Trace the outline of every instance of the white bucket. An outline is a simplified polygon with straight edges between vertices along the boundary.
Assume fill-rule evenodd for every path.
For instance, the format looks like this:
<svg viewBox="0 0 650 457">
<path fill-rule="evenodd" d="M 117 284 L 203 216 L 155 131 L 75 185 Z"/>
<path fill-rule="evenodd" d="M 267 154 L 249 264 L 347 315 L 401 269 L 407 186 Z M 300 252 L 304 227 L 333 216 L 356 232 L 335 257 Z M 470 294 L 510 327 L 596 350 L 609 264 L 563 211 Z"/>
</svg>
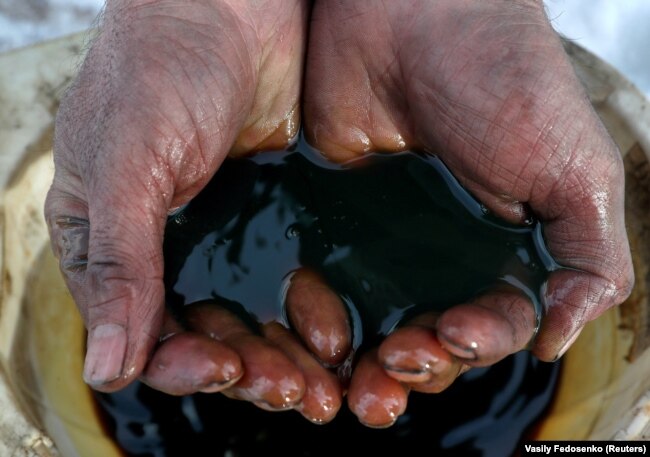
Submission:
<svg viewBox="0 0 650 457">
<path fill-rule="evenodd" d="M 96 414 L 91 394 L 81 379 L 84 333 L 81 321 L 60 277 L 49 247 L 47 232 L 42 215 L 43 200 L 52 178 L 51 139 L 53 117 L 59 98 L 77 67 L 79 53 L 83 46 L 83 36 L 78 35 L 0 56 L 0 275 L 0 456 L 119 456 L 117 448 L 105 434 Z M 650 439 L 650 341 L 648 292 L 650 288 L 650 112 L 643 96 L 611 67 L 574 45 L 567 43 L 567 49 L 595 107 L 624 155 L 628 173 L 627 214 L 630 239 L 635 253 L 636 287 L 630 300 L 589 325 L 566 356 L 556 397 L 549 413 L 539 427 L 539 439 Z"/>
</svg>

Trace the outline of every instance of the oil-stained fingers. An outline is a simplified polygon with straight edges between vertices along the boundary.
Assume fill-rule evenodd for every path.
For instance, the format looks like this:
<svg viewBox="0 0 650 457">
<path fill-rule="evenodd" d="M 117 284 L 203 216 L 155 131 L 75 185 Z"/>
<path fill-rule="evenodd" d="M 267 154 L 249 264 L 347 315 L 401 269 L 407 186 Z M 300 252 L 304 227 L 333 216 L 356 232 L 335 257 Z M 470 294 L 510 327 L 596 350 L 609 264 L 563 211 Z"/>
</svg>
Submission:
<svg viewBox="0 0 650 457">
<path fill-rule="evenodd" d="M 182 332 L 174 335 L 163 341 L 154 354 L 143 373 L 141 380 L 154 389 L 173 395 L 187 395 L 199 392 L 209 393 L 218 392 L 230 387 L 242 377 L 243 371 L 241 360 L 235 351 L 226 345 L 207 336 L 191 332 Z"/>
<path fill-rule="evenodd" d="M 286 306 L 289 319 L 293 328 L 297 332 L 308 349 L 326 365 L 333 366 L 340 364 L 348 355 L 351 349 L 351 332 L 347 310 L 339 297 L 317 274 L 306 269 L 301 269 L 292 276 L 286 295 Z"/>
<path fill-rule="evenodd" d="M 479 297 L 468 303 L 455 306 L 442 314 L 436 323 L 437 336 L 443 348 L 469 366 L 487 366 L 493 364 L 509 355 L 527 347 L 534 336 L 537 323 L 536 314 L 533 306 L 528 299 L 515 292 L 505 291 L 495 291 Z"/>
<path fill-rule="evenodd" d="M 232 313 L 215 304 L 203 303 L 187 307 L 186 320 L 193 331 L 200 332 L 228 346 L 236 352 L 240 357 L 244 372 L 240 380 L 232 387 L 222 392 L 230 397 L 250 401 L 265 409 L 274 410 L 284 410 L 293 408 L 300 402 L 305 391 L 305 380 L 299 368 L 277 347 L 261 336 L 257 335 Z"/>
<path fill-rule="evenodd" d="M 399 416 L 403 414 L 406 408 L 408 399 L 408 389 L 398 381 L 388 375 L 379 361 L 376 350 L 372 350 L 362 356 L 353 374 L 347 396 L 349 409 L 358 417 L 360 422 L 369 427 L 376 428 L 385 428 L 393 425 Z"/>
<path fill-rule="evenodd" d="M 288 330 L 277 323 L 271 323 L 263 326 L 263 333 L 265 337 L 282 349 L 287 356 L 295 363 L 302 372 L 305 382 L 305 392 L 301 402 L 293 408 L 298 411 L 307 419 L 316 424 L 323 424 L 332 420 L 336 415 L 342 403 L 342 389 L 336 376 L 325 368 L 309 353 L 305 349 L 299 340 Z"/>
<path fill-rule="evenodd" d="M 393 331 L 381 344 L 378 351 L 378 359 L 388 375 L 398 381 L 405 383 L 415 391 L 430 393 L 437 393 L 442 391 L 452 384 L 459 374 L 463 364 L 453 355 L 443 348 L 436 335 L 435 325 L 438 317 L 437 313 L 424 313 L 404 326 Z"/>
<path fill-rule="evenodd" d="M 242 362 L 236 352 L 226 345 L 207 336 L 199 333 L 186 331 L 166 312 L 160 343 L 140 378 L 141 381 L 153 388 L 171 395 L 189 395 L 197 392 L 212 393 L 220 391 L 231 386 L 240 379 L 243 374 Z"/>
</svg>

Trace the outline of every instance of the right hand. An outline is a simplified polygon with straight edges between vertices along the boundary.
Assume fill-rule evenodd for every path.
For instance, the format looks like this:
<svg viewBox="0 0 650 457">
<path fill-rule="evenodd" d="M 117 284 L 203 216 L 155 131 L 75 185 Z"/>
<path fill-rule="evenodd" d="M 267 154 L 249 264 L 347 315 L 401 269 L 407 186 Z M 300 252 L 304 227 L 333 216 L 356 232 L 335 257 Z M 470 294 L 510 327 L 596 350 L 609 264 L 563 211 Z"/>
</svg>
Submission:
<svg viewBox="0 0 650 457">
<path fill-rule="evenodd" d="M 108 0 L 102 26 L 72 86 L 62 101 L 56 122 L 54 151 L 55 177 L 44 208 L 53 246 L 68 286 L 82 315 L 89 334 L 83 379 L 95 389 L 108 392 L 122 388 L 140 376 L 152 386 L 172 394 L 222 390 L 238 382 L 236 394 L 270 408 L 287 408 L 310 399 L 303 397 L 310 371 L 295 360 L 305 360 L 306 350 L 292 359 L 293 349 L 283 352 L 272 342 L 284 338 L 275 328 L 267 332 L 268 339 L 252 335 L 242 336 L 229 327 L 229 335 L 182 333 L 165 312 L 164 298 L 162 240 L 168 212 L 192 199 L 206 184 L 229 152 L 239 155 L 253 150 L 282 148 L 296 134 L 308 8 L 306 0 L 227 1 L 201 0 L 191 2 L 152 0 Z M 250 390 L 261 383 L 269 388 Z"/>
</svg>

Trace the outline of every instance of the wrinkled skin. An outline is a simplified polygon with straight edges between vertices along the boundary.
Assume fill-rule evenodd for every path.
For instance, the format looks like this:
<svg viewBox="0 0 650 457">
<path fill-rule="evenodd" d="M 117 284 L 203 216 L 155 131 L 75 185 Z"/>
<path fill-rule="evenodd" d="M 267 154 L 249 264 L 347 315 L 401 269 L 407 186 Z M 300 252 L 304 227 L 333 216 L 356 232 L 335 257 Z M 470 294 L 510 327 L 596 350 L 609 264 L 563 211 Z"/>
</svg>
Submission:
<svg viewBox="0 0 650 457">
<path fill-rule="evenodd" d="M 229 152 L 240 153 L 257 148 L 281 148 L 297 131 L 307 15 L 305 0 L 246 1 L 232 2 L 205 0 L 193 2 L 190 9 L 185 2 L 116 0 L 108 3 L 103 24 L 74 84 L 61 103 L 55 130 L 55 178 L 46 203 L 46 216 L 64 275 L 89 331 L 84 378 L 94 389 L 113 392 L 141 376 L 156 388 L 173 394 L 222 390 L 233 385 L 274 384 L 274 388 L 257 392 L 260 398 L 248 398 L 281 409 L 298 402 L 303 396 L 306 381 L 294 363 L 266 339 L 245 334 L 241 328 L 208 328 L 195 335 L 184 335 L 165 314 L 163 276 L 162 239 L 168 211 L 189 201 L 207 183 Z M 167 338 L 153 351 L 160 338 Z"/>
<path fill-rule="evenodd" d="M 298 336 L 275 324 L 265 325 L 262 335 L 254 335 L 227 312 L 210 306 L 191 309 L 191 330 L 182 329 L 164 314 L 162 271 L 162 238 L 167 211 L 188 201 L 206 184 L 226 155 L 282 146 L 296 131 L 306 37 L 309 32 L 303 100 L 305 128 L 313 143 L 334 161 L 345 161 L 371 150 L 395 151 L 415 147 L 437 152 L 464 185 L 494 212 L 513 222 L 524 223 L 531 212 L 545 222 L 545 234 L 551 252 L 560 263 L 573 269 L 552 274 L 544 297 L 546 316 L 530 350 L 544 361 L 560 357 L 586 323 L 626 298 L 634 279 L 623 221 L 623 170 L 618 152 L 591 108 L 542 9 L 541 1 L 455 0 L 395 2 L 368 0 L 315 1 L 307 31 L 308 4 L 300 0 L 196 1 L 189 8 L 185 2 L 109 0 L 101 32 L 58 113 L 55 141 L 55 178 L 46 203 L 46 217 L 65 278 L 90 331 L 84 377 L 96 389 L 113 392 L 139 377 L 154 387 L 173 394 L 220 391 L 270 410 L 295 409 L 317 424 L 330 420 L 341 405 L 343 388 L 324 366 L 340 362 L 349 349 L 349 331 L 341 304 L 311 272 L 300 272 L 287 299 Z M 364 355 L 352 375 L 347 403 L 363 423 L 375 427 L 389 426 L 405 409 L 409 390 L 441 392 L 467 367 L 488 365 L 528 346 L 536 328 L 531 305 L 510 291 L 496 291 L 437 315 L 424 315 L 389 336 L 377 350 Z M 320 348 L 314 334 L 335 334 L 335 344 Z M 306 312 L 311 301 L 324 305 L 318 319 Z"/>
<path fill-rule="evenodd" d="M 316 145 L 326 151 L 336 151 L 336 159 L 345 160 L 372 149 L 393 150 L 416 147 L 436 152 L 461 182 L 491 210 L 510 221 L 523 223 L 530 212 L 545 222 L 544 233 L 551 253 L 560 264 L 576 269 L 552 273 L 543 297 L 547 315 L 530 350 L 542 360 L 554 360 L 563 354 L 585 324 L 629 296 L 633 275 L 623 216 L 624 175 L 620 155 L 591 107 L 543 11 L 541 1 L 414 0 L 409 2 L 317 2 L 313 12 L 306 72 L 305 121 Z M 419 381 L 410 386 L 418 390 L 434 391 L 447 386 L 462 367 L 488 365 L 527 346 L 535 330 L 532 309 L 520 296 L 507 292 L 494 292 L 392 334 L 381 346 L 376 362 L 386 367 L 387 376 L 403 381 Z M 348 395 L 350 407 L 364 420 L 356 399 L 373 392 L 381 399 L 391 394 L 402 403 L 407 393 L 399 387 L 373 387 L 373 383 L 353 384 Z M 387 409 L 364 419 L 374 425 L 391 424 L 394 415 Z"/>
</svg>

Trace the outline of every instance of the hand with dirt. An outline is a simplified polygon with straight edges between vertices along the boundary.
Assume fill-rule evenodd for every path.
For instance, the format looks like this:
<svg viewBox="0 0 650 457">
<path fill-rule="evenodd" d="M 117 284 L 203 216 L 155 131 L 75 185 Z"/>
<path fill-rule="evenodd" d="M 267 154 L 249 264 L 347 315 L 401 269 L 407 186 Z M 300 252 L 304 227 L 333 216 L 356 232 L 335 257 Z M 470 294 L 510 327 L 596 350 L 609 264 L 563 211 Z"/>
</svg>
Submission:
<svg viewBox="0 0 650 457">
<path fill-rule="evenodd" d="M 227 315 L 204 316 L 195 332 L 186 332 L 165 312 L 164 298 L 162 242 L 167 213 L 189 201 L 203 188 L 228 154 L 243 154 L 253 150 L 283 148 L 297 132 L 308 13 L 306 0 L 231 1 L 205 0 L 191 2 L 128 0 L 109 0 L 98 34 L 73 85 L 60 105 L 55 131 L 55 178 L 47 199 L 45 211 L 53 246 L 68 285 L 89 330 L 83 379 L 96 390 L 115 391 L 140 377 L 152 387 L 173 394 L 223 391 L 232 396 L 246 399 L 268 409 L 301 408 L 314 420 L 324 420 L 337 412 L 341 397 L 337 381 L 301 347 L 286 329 L 270 326 L 267 339 L 254 334 Z M 311 411 L 310 380 L 321 380 L 333 400 L 318 403 L 325 411 Z"/>
<path fill-rule="evenodd" d="M 511 222 L 523 224 L 533 215 L 544 223 L 544 234 L 553 257 L 566 268 L 551 274 L 543 298 L 545 316 L 534 340 L 536 323 L 532 305 L 518 294 L 494 291 L 438 315 L 425 315 L 387 337 L 376 353 L 366 354 L 356 368 L 348 394 L 348 404 L 362 422 L 374 426 L 390 425 L 404 410 L 409 389 L 426 392 L 441 392 L 467 367 L 489 365 L 528 346 L 539 359 L 550 361 L 559 358 L 575 340 L 586 323 L 627 298 L 634 280 L 623 214 L 624 173 L 619 152 L 593 110 L 545 14 L 542 1 L 416 0 L 405 2 L 341 0 L 316 2 L 312 15 L 306 66 L 304 122 L 313 144 L 337 161 L 345 161 L 372 150 L 395 151 L 417 147 L 437 154 L 468 190 L 494 213 Z"/>
</svg>

